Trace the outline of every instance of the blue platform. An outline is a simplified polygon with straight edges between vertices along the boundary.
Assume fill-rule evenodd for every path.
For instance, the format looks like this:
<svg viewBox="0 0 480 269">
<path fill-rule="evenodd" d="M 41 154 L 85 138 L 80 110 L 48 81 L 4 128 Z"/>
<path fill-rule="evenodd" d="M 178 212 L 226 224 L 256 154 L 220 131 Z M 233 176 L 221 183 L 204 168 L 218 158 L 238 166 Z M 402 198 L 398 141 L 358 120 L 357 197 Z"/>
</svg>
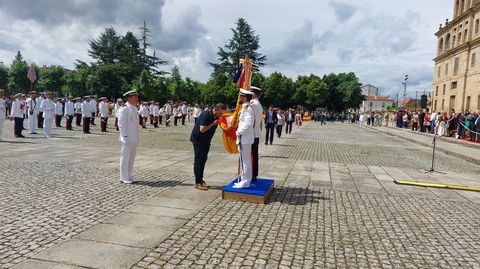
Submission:
<svg viewBox="0 0 480 269">
<path fill-rule="evenodd" d="M 234 189 L 233 186 L 237 181 L 237 179 L 235 179 L 228 185 L 222 190 L 225 192 L 229 192 L 233 193 L 246 194 L 250 195 L 265 196 L 269 191 L 274 183 L 274 180 L 269 179 L 257 178 L 257 180 L 256 181 L 251 183 L 249 188 L 247 189 Z"/>
</svg>

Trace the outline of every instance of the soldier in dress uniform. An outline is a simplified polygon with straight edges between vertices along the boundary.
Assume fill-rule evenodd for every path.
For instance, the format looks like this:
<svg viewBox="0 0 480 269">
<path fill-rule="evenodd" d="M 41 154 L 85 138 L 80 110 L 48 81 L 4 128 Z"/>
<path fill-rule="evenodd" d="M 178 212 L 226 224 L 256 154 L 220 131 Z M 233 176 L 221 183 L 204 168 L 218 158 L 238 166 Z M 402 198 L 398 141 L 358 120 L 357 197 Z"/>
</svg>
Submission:
<svg viewBox="0 0 480 269">
<path fill-rule="evenodd" d="M 150 101 L 149 104 L 149 115 L 150 125 L 154 125 L 154 117 L 153 113 L 154 101 Z"/>
<path fill-rule="evenodd" d="M 164 106 L 165 118 L 166 126 L 168 127 L 170 123 L 170 118 L 172 114 L 172 104 L 171 106 L 170 102 L 167 102 Z"/>
<path fill-rule="evenodd" d="M 54 105 L 55 117 L 55 126 L 60 128 L 62 127 L 61 124 L 62 117 L 64 112 L 63 111 L 63 105 L 61 102 L 62 99 L 60 98 L 56 98 L 55 101 Z"/>
<path fill-rule="evenodd" d="M 40 96 L 36 98 L 36 105 L 37 105 L 39 109 L 37 117 L 37 128 L 41 129 L 42 127 L 43 129 L 43 112 L 40 108 L 44 99 L 45 99 L 45 92 L 40 92 L 39 94 Z"/>
<path fill-rule="evenodd" d="M 153 120 L 154 128 L 158 128 L 159 116 L 159 103 L 155 101 L 151 107 L 151 112 L 153 116 Z"/>
<path fill-rule="evenodd" d="M 46 138 L 50 138 L 51 136 L 51 132 L 53 121 L 55 117 L 55 105 L 53 101 L 52 100 L 52 95 L 51 91 L 46 93 L 46 97 L 42 102 L 42 104 L 40 108 L 43 112 L 43 124 L 44 134 Z"/>
<path fill-rule="evenodd" d="M 254 112 L 254 133 L 255 137 L 254 142 L 252 145 L 252 181 L 255 181 L 257 179 L 259 166 L 259 141 L 262 130 L 263 119 L 262 121 L 263 108 L 259 100 L 262 92 L 260 88 L 252 86 L 251 89 L 254 94 L 250 104 Z"/>
<path fill-rule="evenodd" d="M 247 90 L 241 89 L 240 92 L 240 100 L 242 104 L 242 109 L 239 116 L 239 121 L 237 131 L 236 130 L 237 141 L 240 157 L 242 170 L 242 174 L 239 182 L 234 184 L 233 188 L 249 188 L 250 184 L 252 180 L 252 170 L 251 151 L 255 136 L 254 133 L 254 113 L 252 108 L 250 102 L 253 97 L 253 92 Z"/>
<path fill-rule="evenodd" d="M 14 136 L 18 138 L 23 138 L 24 136 L 22 135 L 24 116 L 24 111 L 25 109 L 23 101 L 24 96 L 20 93 L 19 93 L 15 95 L 16 99 L 15 100 L 12 104 L 12 108 L 11 112 L 10 119 L 14 121 Z"/>
<path fill-rule="evenodd" d="M 6 102 L 4 98 L 4 90 L 2 89 L 0 89 L 0 142 L 3 141 L 3 125 L 6 114 Z"/>
<path fill-rule="evenodd" d="M 95 118 L 97 114 L 97 104 L 96 97 L 92 95 L 91 98 L 90 102 L 91 112 L 91 124 L 92 126 L 96 126 L 95 122 Z"/>
<path fill-rule="evenodd" d="M 185 125 L 185 120 L 188 114 L 188 107 L 186 103 L 187 102 L 183 102 L 181 108 L 180 107 L 182 115 L 181 121 L 182 119 L 182 125 Z"/>
<path fill-rule="evenodd" d="M 81 105 L 82 103 L 81 98 L 78 97 L 74 99 L 74 107 L 75 111 L 76 125 L 78 127 L 83 126 L 81 125 L 82 117 Z"/>
<path fill-rule="evenodd" d="M 75 107 L 73 101 L 72 103 L 73 97 L 69 95 L 68 100 L 65 104 L 65 112 L 64 114 L 66 118 L 66 130 L 73 130 L 72 125 L 73 120 L 75 112 Z"/>
<path fill-rule="evenodd" d="M 99 106 L 99 112 L 101 119 L 101 132 L 107 132 L 107 126 L 109 113 L 108 108 L 107 98 L 105 97 L 101 97 L 103 98 L 97 99 L 100 101 Z"/>
<path fill-rule="evenodd" d="M 36 98 L 36 93 L 35 91 L 31 91 L 30 93 L 29 91 L 29 96 L 26 100 L 26 105 L 28 121 L 28 133 L 31 134 L 36 134 L 35 129 L 36 127 L 39 108 L 37 107 Z"/>
<path fill-rule="evenodd" d="M 140 118 L 139 117 L 140 123 L 140 125 L 143 127 L 141 128 L 146 128 L 147 120 L 149 113 L 148 108 L 148 104 L 147 102 L 143 102 L 141 106 L 140 105 L 140 110 L 138 111 Z"/>
<path fill-rule="evenodd" d="M 114 108 L 115 116 L 115 126 L 117 131 L 119 131 L 118 124 L 118 116 L 120 108 L 123 106 L 123 100 L 120 98 L 118 98 L 116 103 L 115 104 Z"/>
<path fill-rule="evenodd" d="M 85 95 L 84 100 L 81 105 L 81 110 L 83 121 L 83 133 L 86 134 L 90 134 L 90 127 L 92 112 L 90 101 L 90 96 L 86 96 Z"/>
<path fill-rule="evenodd" d="M 120 160 L 120 181 L 127 184 L 133 183 L 134 179 L 132 175 L 133 167 L 137 148 L 139 141 L 139 120 L 138 111 L 136 105 L 138 101 L 138 94 L 136 90 L 125 92 L 124 96 L 127 100 L 126 104 L 118 112 L 118 123 L 120 134 L 121 149 Z"/>
</svg>

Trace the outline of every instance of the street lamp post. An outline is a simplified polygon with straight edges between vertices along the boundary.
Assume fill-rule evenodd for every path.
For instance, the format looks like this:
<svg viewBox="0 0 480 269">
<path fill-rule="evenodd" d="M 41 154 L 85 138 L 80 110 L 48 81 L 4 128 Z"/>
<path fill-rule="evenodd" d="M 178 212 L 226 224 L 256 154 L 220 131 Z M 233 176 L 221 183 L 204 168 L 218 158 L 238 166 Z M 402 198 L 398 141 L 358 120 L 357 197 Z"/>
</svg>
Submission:
<svg viewBox="0 0 480 269">
<path fill-rule="evenodd" d="M 408 75 L 405 75 L 404 82 L 401 83 L 404 85 L 404 91 L 403 95 L 404 99 L 404 104 L 406 101 L 407 92 L 406 88 L 407 90 L 407 85 Z M 405 103 L 404 106 L 406 105 Z"/>
</svg>

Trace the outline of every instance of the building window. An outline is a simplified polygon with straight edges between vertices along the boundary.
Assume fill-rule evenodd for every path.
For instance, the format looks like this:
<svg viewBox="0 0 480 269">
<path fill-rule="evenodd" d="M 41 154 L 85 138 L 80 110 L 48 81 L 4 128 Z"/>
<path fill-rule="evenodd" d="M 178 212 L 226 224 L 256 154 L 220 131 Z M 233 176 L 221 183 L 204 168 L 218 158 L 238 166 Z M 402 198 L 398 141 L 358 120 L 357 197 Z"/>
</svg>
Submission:
<svg viewBox="0 0 480 269">
<path fill-rule="evenodd" d="M 444 99 L 442 99 L 441 111 L 445 110 L 444 109 Z"/>
<path fill-rule="evenodd" d="M 451 89 L 456 89 L 457 87 L 457 81 L 455 81 L 451 83 Z"/>
<path fill-rule="evenodd" d="M 439 52 L 440 54 L 443 50 L 443 43 L 444 41 L 442 37 L 439 41 L 439 45 L 438 50 L 439 48 Z"/>
<path fill-rule="evenodd" d="M 472 53 L 471 58 L 471 65 L 472 67 L 475 66 L 476 60 L 476 53 Z"/>
<path fill-rule="evenodd" d="M 480 19 L 476 19 L 475 24 L 475 34 L 478 34 L 479 32 L 480 23 Z"/>
<path fill-rule="evenodd" d="M 444 84 L 443 87 L 443 93 L 441 94 L 445 95 L 446 89 L 446 84 Z"/>
<path fill-rule="evenodd" d="M 459 63 L 459 59 L 460 61 L 459 57 L 456 57 L 454 61 L 454 75 L 458 75 Z"/>
<path fill-rule="evenodd" d="M 463 40 L 465 42 L 467 39 L 468 34 L 468 30 L 466 29 L 465 28 Z"/>
<path fill-rule="evenodd" d="M 437 111 L 437 100 L 435 100 L 434 105 L 434 111 Z"/>
<path fill-rule="evenodd" d="M 445 68 L 445 74 L 447 77 L 448 73 L 448 69 L 449 65 L 450 64 L 446 63 Z"/>
<path fill-rule="evenodd" d="M 470 110 L 470 104 L 471 98 L 472 97 L 468 96 L 466 102 L 466 109 Z"/>
<path fill-rule="evenodd" d="M 435 95 L 436 96 L 438 96 L 438 92 L 439 86 L 436 86 Z"/>
<path fill-rule="evenodd" d="M 456 37 L 454 34 L 452 44 L 452 48 L 455 47 L 456 43 Z"/>
<path fill-rule="evenodd" d="M 450 47 L 450 41 L 451 35 L 449 34 L 447 34 L 445 41 L 445 49 L 449 49 Z"/>
</svg>

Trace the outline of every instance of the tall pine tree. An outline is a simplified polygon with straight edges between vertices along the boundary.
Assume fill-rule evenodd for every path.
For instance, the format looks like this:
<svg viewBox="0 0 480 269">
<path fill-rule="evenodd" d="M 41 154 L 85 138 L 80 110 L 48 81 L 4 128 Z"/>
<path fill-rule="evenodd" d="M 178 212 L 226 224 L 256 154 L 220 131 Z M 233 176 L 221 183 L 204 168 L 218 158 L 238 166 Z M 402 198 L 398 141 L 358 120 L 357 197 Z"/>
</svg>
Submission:
<svg viewBox="0 0 480 269">
<path fill-rule="evenodd" d="M 259 53 L 258 51 L 260 47 L 259 42 L 260 38 L 259 37 L 245 19 L 239 18 L 236 23 L 236 27 L 231 29 L 233 34 L 233 36 L 223 48 L 220 47 L 217 53 L 218 57 L 218 63 L 209 63 L 214 69 L 212 77 L 220 73 L 224 74 L 228 76 L 233 76 L 237 69 L 239 64 L 239 60 L 246 56 L 253 60 L 254 70 L 258 71 L 260 67 L 265 66 L 266 56 Z"/>
</svg>

